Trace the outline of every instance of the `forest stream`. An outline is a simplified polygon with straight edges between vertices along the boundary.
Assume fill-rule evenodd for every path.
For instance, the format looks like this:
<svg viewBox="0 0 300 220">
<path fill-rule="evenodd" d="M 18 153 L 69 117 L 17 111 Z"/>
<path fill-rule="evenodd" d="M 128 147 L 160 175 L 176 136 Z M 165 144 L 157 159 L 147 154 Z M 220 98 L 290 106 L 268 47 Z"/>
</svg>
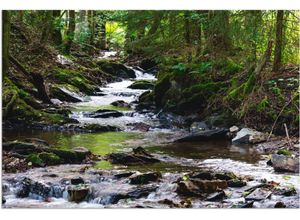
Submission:
<svg viewBox="0 0 300 220">
<path fill-rule="evenodd" d="M 153 207 L 157 208 L 178 207 L 192 207 L 196 208 L 207 207 L 245 207 L 270 208 L 277 204 L 283 204 L 288 207 L 299 207 L 299 175 L 291 173 L 278 173 L 270 166 L 266 165 L 267 156 L 258 152 L 252 145 L 235 145 L 227 140 L 222 140 L 187 142 L 173 142 L 177 139 L 187 134 L 187 129 L 171 125 L 172 120 L 178 120 L 167 115 L 163 117 L 161 112 L 141 111 L 135 110 L 135 104 L 130 107 L 115 107 L 110 104 L 115 101 L 123 101 L 127 103 L 135 103 L 140 95 L 147 90 L 127 88 L 135 81 L 140 80 L 156 81 L 155 75 L 134 69 L 136 75 L 136 79 L 125 79 L 121 81 L 109 83 L 99 89 L 99 95 L 81 97 L 83 101 L 69 104 L 73 112 L 68 116 L 84 124 L 89 123 L 119 127 L 121 131 L 90 133 L 52 130 L 20 129 L 12 129 L 3 131 L 7 141 L 19 140 L 23 141 L 29 138 L 38 138 L 46 141 L 53 147 L 64 149 L 71 149 L 77 147 L 84 147 L 88 149 L 94 154 L 101 157 L 113 153 L 131 152 L 133 148 L 141 147 L 158 160 L 158 163 L 128 166 L 113 164 L 106 160 L 101 160 L 93 164 L 70 164 L 33 168 L 23 172 L 3 174 L 2 187 L 6 202 L 2 207 L 9 208 L 97 208 L 108 207 L 112 208 L 121 207 Z M 207 198 L 194 197 L 188 194 L 181 196 L 185 192 L 178 193 L 178 182 L 181 177 L 185 182 L 191 179 L 190 172 L 206 175 L 225 176 L 232 172 L 239 177 L 242 184 L 237 188 L 234 184 L 214 193 L 209 193 Z M 80 183 L 78 187 L 88 190 L 88 194 L 83 201 L 77 202 L 68 201 L 68 186 L 72 180 Z M 122 117 L 94 118 L 90 117 L 90 113 L 100 109 L 110 109 L 122 113 Z M 137 185 L 132 182 L 133 177 L 148 173 L 150 180 L 154 175 L 154 179 L 146 184 Z M 260 190 L 245 197 L 245 192 L 252 192 L 260 188 L 264 184 L 279 184 L 277 191 Z M 31 187 L 28 197 L 17 196 L 24 185 L 25 180 Z M 142 131 L 147 124 L 147 132 Z M 46 200 L 44 194 L 48 195 Z"/>
</svg>

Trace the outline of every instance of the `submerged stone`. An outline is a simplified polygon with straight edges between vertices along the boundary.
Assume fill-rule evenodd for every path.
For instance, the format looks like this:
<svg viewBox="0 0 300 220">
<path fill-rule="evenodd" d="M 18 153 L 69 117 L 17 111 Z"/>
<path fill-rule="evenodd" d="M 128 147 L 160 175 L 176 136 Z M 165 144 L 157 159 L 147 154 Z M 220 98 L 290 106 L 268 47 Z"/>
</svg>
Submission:
<svg viewBox="0 0 300 220">
<path fill-rule="evenodd" d="M 246 200 L 250 200 L 259 201 L 264 200 L 270 197 L 272 193 L 272 192 L 266 189 L 258 188 L 256 189 L 251 193 L 245 197 Z"/>
</svg>

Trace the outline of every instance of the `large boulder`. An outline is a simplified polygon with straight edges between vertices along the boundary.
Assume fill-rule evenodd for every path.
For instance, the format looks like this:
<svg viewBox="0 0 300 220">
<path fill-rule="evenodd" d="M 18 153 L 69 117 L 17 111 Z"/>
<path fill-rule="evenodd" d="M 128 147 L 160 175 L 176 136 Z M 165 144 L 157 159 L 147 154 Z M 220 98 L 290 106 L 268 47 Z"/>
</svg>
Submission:
<svg viewBox="0 0 300 220">
<path fill-rule="evenodd" d="M 147 59 L 143 59 L 140 64 L 140 66 L 143 70 L 148 71 L 152 69 L 157 66 L 156 62 L 154 60 L 146 58 Z"/>
<path fill-rule="evenodd" d="M 87 117 L 94 118 L 104 118 L 119 117 L 123 116 L 123 112 L 122 114 L 121 112 L 114 110 L 101 109 L 90 113 L 87 113 L 83 114 Z"/>
<path fill-rule="evenodd" d="M 240 130 L 232 140 L 232 143 L 237 144 L 254 144 L 266 141 L 268 137 L 269 136 L 265 133 L 259 132 L 253 129 L 248 128 L 244 128 Z"/>
<path fill-rule="evenodd" d="M 51 86 L 49 90 L 50 94 L 50 97 L 59 99 L 60 101 L 71 102 L 82 102 L 83 100 L 82 98 L 75 93 L 70 91 L 67 89 L 63 87 L 55 86 Z"/>
<path fill-rule="evenodd" d="M 49 197 L 51 192 L 51 188 L 49 185 L 39 182 L 37 182 L 29 178 L 25 177 L 25 179 L 24 177 L 20 183 L 20 187 L 19 185 L 18 190 L 16 193 L 17 197 L 22 197 L 20 198 L 28 197 L 30 193 L 31 194 L 44 198 L 44 199 Z"/>
<path fill-rule="evenodd" d="M 206 130 L 193 133 L 192 134 L 185 137 L 181 138 L 175 141 L 178 142 L 184 142 L 201 141 L 211 140 L 222 139 L 227 139 L 227 134 L 228 130 L 226 129 L 221 128 L 219 129 Z"/>
<path fill-rule="evenodd" d="M 109 62 L 105 61 L 100 61 L 97 63 L 101 69 L 105 72 L 117 77 L 124 78 L 136 78 L 136 76 L 134 70 L 131 69 L 122 64 L 118 63 Z"/>
<path fill-rule="evenodd" d="M 144 80 L 140 80 L 135 82 L 129 86 L 128 87 L 128 88 L 135 89 L 145 90 L 149 90 L 154 88 L 154 83 L 151 81 Z"/>
<path fill-rule="evenodd" d="M 285 171 L 290 172 L 299 173 L 299 158 L 295 158 L 290 156 L 286 156 L 281 154 L 272 154 L 271 159 L 271 163 L 275 170 L 276 171 L 283 172 Z"/>
<path fill-rule="evenodd" d="M 144 150 L 143 148 L 139 147 L 128 153 L 113 153 L 106 156 L 107 160 L 108 160 L 113 164 L 131 165 L 148 164 L 159 162 L 159 160 L 155 158 Z"/>
</svg>

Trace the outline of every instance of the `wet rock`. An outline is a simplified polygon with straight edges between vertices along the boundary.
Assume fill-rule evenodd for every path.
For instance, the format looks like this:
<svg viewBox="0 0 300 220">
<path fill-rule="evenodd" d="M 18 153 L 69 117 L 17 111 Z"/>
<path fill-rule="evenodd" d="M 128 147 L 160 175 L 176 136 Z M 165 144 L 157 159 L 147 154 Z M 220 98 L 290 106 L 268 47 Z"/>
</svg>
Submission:
<svg viewBox="0 0 300 220">
<path fill-rule="evenodd" d="M 126 125 L 128 126 L 131 126 L 133 130 L 138 130 L 144 132 L 150 131 L 149 130 L 151 126 L 147 124 L 140 122 L 136 123 L 132 123 Z"/>
<path fill-rule="evenodd" d="M 85 186 L 79 185 L 81 186 L 72 186 L 68 188 L 68 200 L 72 202 L 76 202 L 78 203 L 83 201 L 88 196 L 89 192 L 90 191 L 89 186 Z"/>
<path fill-rule="evenodd" d="M 53 173 L 49 174 L 46 174 L 41 177 L 47 177 L 54 178 L 58 177 L 58 175 Z"/>
<path fill-rule="evenodd" d="M 194 174 L 190 177 L 193 178 L 207 180 L 212 180 L 214 177 L 211 172 L 199 172 L 201 173 Z"/>
<path fill-rule="evenodd" d="M 244 128 L 237 132 L 236 137 L 235 136 L 232 140 L 232 143 L 237 144 L 254 144 L 266 141 L 268 137 L 268 135 L 264 133 L 260 132 L 257 131 L 249 128 Z"/>
<path fill-rule="evenodd" d="M 71 102 L 81 102 L 83 101 L 77 94 L 70 91 L 62 87 L 55 86 L 51 86 L 49 90 L 50 94 L 50 97 L 59 99 L 60 101 Z"/>
<path fill-rule="evenodd" d="M 251 193 L 245 197 L 246 200 L 250 200 L 259 201 L 264 200 L 270 197 L 272 193 L 272 192 L 266 189 L 258 188 L 256 189 Z"/>
<path fill-rule="evenodd" d="M 239 128 L 237 126 L 233 126 L 229 128 L 230 133 L 235 133 L 239 131 Z"/>
<path fill-rule="evenodd" d="M 182 142 L 199 141 L 213 140 L 220 139 L 225 139 L 227 138 L 227 134 L 228 130 L 226 129 L 221 128 L 219 129 L 207 130 L 198 132 L 185 137 L 181 138 L 175 141 L 178 142 Z"/>
<path fill-rule="evenodd" d="M 6 200 L 4 196 L 2 194 L 2 204 L 5 204 L 6 202 Z"/>
<path fill-rule="evenodd" d="M 131 69 L 122 64 L 113 62 L 102 61 L 98 61 L 97 64 L 103 71 L 117 77 L 124 78 L 136 78 L 136 76 L 134 70 Z"/>
<path fill-rule="evenodd" d="M 237 207 L 240 208 L 253 208 L 254 201 L 249 201 L 251 202 L 248 202 Z"/>
<path fill-rule="evenodd" d="M 139 187 L 127 193 L 126 198 L 133 198 L 137 199 L 139 198 L 146 197 L 151 193 L 155 191 L 156 191 L 157 187 L 158 186 L 151 186 L 149 187 Z"/>
<path fill-rule="evenodd" d="M 48 147 L 50 146 L 48 142 L 44 140 L 37 138 L 26 138 L 25 141 L 33 144 L 40 147 Z"/>
<path fill-rule="evenodd" d="M 42 152 L 37 155 L 41 160 L 41 163 L 45 163 L 47 165 L 57 165 L 62 163 L 63 162 L 60 157 L 53 153 L 43 152 Z"/>
<path fill-rule="evenodd" d="M 101 109 L 94 112 L 90 113 L 84 113 L 85 117 L 96 118 L 110 118 L 114 117 L 114 118 L 123 116 L 123 113 L 122 113 L 118 111 L 112 110 Z"/>
<path fill-rule="evenodd" d="M 126 102 L 122 100 L 119 100 L 112 102 L 111 105 L 118 107 L 130 108 L 130 105 Z"/>
<path fill-rule="evenodd" d="M 28 163 L 25 158 L 21 158 L 14 156 L 16 154 L 9 152 L 7 152 L 3 151 L 2 156 L 2 168 L 5 172 L 10 173 L 23 172 L 30 168 L 30 167 L 28 164 Z"/>
<path fill-rule="evenodd" d="M 232 179 L 227 181 L 228 187 L 234 187 L 232 188 L 238 187 L 242 187 L 247 185 L 248 184 L 244 181 L 237 179 Z"/>
<path fill-rule="evenodd" d="M 294 187 L 284 188 L 278 188 L 278 187 L 274 189 L 273 194 L 278 195 L 279 195 L 288 196 L 286 197 L 296 195 L 297 193 L 296 189 Z"/>
<path fill-rule="evenodd" d="M 153 89 L 154 87 L 154 83 L 151 81 L 144 80 L 140 80 L 135 82 L 129 86 L 128 87 L 128 88 L 135 89 L 146 90 Z"/>
<path fill-rule="evenodd" d="M 126 178 L 131 176 L 135 173 L 133 172 L 125 172 L 127 173 L 122 173 L 114 175 L 115 178 L 117 179 Z"/>
<path fill-rule="evenodd" d="M 132 152 L 128 153 L 113 153 L 106 156 L 107 159 L 113 164 L 133 165 L 144 164 L 149 164 L 159 162 L 159 160 L 155 158 L 144 150 L 143 148 L 139 147 L 135 149 L 134 148 Z"/>
<path fill-rule="evenodd" d="M 274 206 L 274 208 L 286 208 L 286 206 L 283 202 L 279 201 L 281 202 L 277 202 Z"/>
<path fill-rule="evenodd" d="M 136 175 L 131 177 L 130 180 L 130 184 L 135 184 L 133 185 L 142 184 L 147 184 L 151 182 L 155 182 L 159 180 L 162 176 L 161 173 L 157 172 L 150 172 L 148 173 L 140 174 L 136 174 Z"/>
<path fill-rule="evenodd" d="M 84 160 L 89 156 L 92 154 L 91 151 L 84 147 L 76 147 L 72 149 L 77 155 L 78 159 L 80 160 Z"/>
<path fill-rule="evenodd" d="M 290 172 L 299 173 L 299 158 L 294 158 L 289 156 L 274 154 L 272 154 L 271 159 L 272 165 L 275 171 L 282 172 L 282 171 L 285 172 L 285 171 Z"/>
<path fill-rule="evenodd" d="M 4 151 L 8 151 L 24 155 L 27 155 L 32 153 L 41 152 L 41 150 L 35 145 L 31 143 L 28 143 L 16 141 L 10 141 L 12 142 L 7 142 L 2 144 L 2 148 Z"/>
<path fill-rule="evenodd" d="M 81 177 L 75 177 L 70 180 L 70 181 L 72 185 L 76 185 L 83 184 L 85 183 L 83 178 Z"/>
<path fill-rule="evenodd" d="M 209 201 L 222 201 L 226 196 L 225 192 L 222 190 L 223 191 L 213 193 L 208 196 L 206 200 Z"/>
<path fill-rule="evenodd" d="M 93 124 L 85 124 L 84 126 L 83 124 L 83 129 L 90 130 L 88 131 L 95 132 L 103 132 L 116 131 L 120 131 L 121 129 L 114 126 L 107 125 Z"/>
<path fill-rule="evenodd" d="M 217 173 L 215 174 L 215 178 L 221 180 L 225 180 L 227 181 L 232 179 L 236 179 L 237 177 L 234 173 L 228 172 L 226 173 Z"/>
<path fill-rule="evenodd" d="M 193 122 L 190 127 L 190 132 L 195 133 L 200 132 L 206 130 L 208 130 L 209 129 L 205 122 Z"/>
<path fill-rule="evenodd" d="M 28 197 L 30 193 L 36 195 L 37 195 L 45 199 L 45 198 L 49 197 L 51 191 L 51 187 L 49 185 L 39 182 L 34 181 L 26 177 L 20 182 L 20 186 L 16 194 L 18 198 L 19 197 L 24 198 L 24 197 Z"/>
<path fill-rule="evenodd" d="M 146 59 L 148 58 L 144 59 L 143 59 L 140 64 L 140 67 L 147 72 L 153 68 L 157 66 L 155 65 L 157 65 L 155 61 L 151 59 Z"/>
<path fill-rule="evenodd" d="M 184 181 L 180 181 L 177 183 L 177 187 L 176 192 L 181 195 L 186 196 L 202 196 L 202 193 L 212 193 L 218 191 L 218 190 L 227 188 L 227 182 L 222 180 L 200 180 L 192 179 L 190 180 Z"/>
</svg>

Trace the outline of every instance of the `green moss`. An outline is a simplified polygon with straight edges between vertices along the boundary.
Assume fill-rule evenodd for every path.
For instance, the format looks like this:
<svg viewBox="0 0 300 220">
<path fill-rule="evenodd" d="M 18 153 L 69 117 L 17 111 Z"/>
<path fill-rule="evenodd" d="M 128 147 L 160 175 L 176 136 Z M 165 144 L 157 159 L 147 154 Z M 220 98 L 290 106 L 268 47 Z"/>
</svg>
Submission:
<svg viewBox="0 0 300 220">
<path fill-rule="evenodd" d="M 89 95 L 93 94 L 94 88 L 94 83 L 88 79 L 84 76 L 84 73 L 69 69 L 55 68 L 51 73 L 50 75 L 53 79 L 58 81 L 59 83 L 68 84 L 69 84 L 75 87 L 80 91 L 88 95 Z M 71 88 L 71 91 L 75 89 L 73 88 Z"/>
<path fill-rule="evenodd" d="M 26 161 L 30 162 L 34 165 L 39 166 L 43 166 L 44 164 L 43 160 L 40 158 L 38 154 L 30 154 L 26 159 Z"/>
<path fill-rule="evenodd" d="M 110 170 L 114 168 L 114 167 L 109 161 L 103 160 L 98 162 L 97 162 L 95 166 L 95 168 L 103 170 Z"/>
<path fill-rule="evenodd" d="M 157 106 L 161 107 L 162 105 L 162 100 L 165 94 L 169 89 L 171 86 L 170 80 L 171 76 L 172 75 L 168 74 L 163 77 L 163 78 L 158 81 L 157 82 L 154 88 L 154 99 Z"/>
<path fill-rule="evenodd" d="M 135 82 L 129 86 L 128 87 L 128 88 L 135 89 L 143 89 L 141 90 L 153 89 L 154 85 L 155 84 L 151 81 L 144 80 L 140 80 Z"/>
<path fill-rule="evenodd" d="M 89 106 L 79 104 L 72 108 L 72 111 L 77 112 L 87 112 L 96 111 L 102 109 L 108 110 L 125 111 L 131 111 L 132 109 L 128 107 L 122 107 L 110 105 L 105 105 Z"/>
<path fill-rule="evenodd" d="M 281 149 L 277 151 L 277 154 L 281 155 L 290 156 L 293 154 L 288 150 L 286 149 Z"/>
<path fill-rule="evenodd" d="M 48 165 L 57 165 L 61 163 L 63 161 L 60 158 L 60 157 L 53 153 L 41 152 L 43 153 L 39 153 L 38 156 L 40 159 Z"/>
</svg>

